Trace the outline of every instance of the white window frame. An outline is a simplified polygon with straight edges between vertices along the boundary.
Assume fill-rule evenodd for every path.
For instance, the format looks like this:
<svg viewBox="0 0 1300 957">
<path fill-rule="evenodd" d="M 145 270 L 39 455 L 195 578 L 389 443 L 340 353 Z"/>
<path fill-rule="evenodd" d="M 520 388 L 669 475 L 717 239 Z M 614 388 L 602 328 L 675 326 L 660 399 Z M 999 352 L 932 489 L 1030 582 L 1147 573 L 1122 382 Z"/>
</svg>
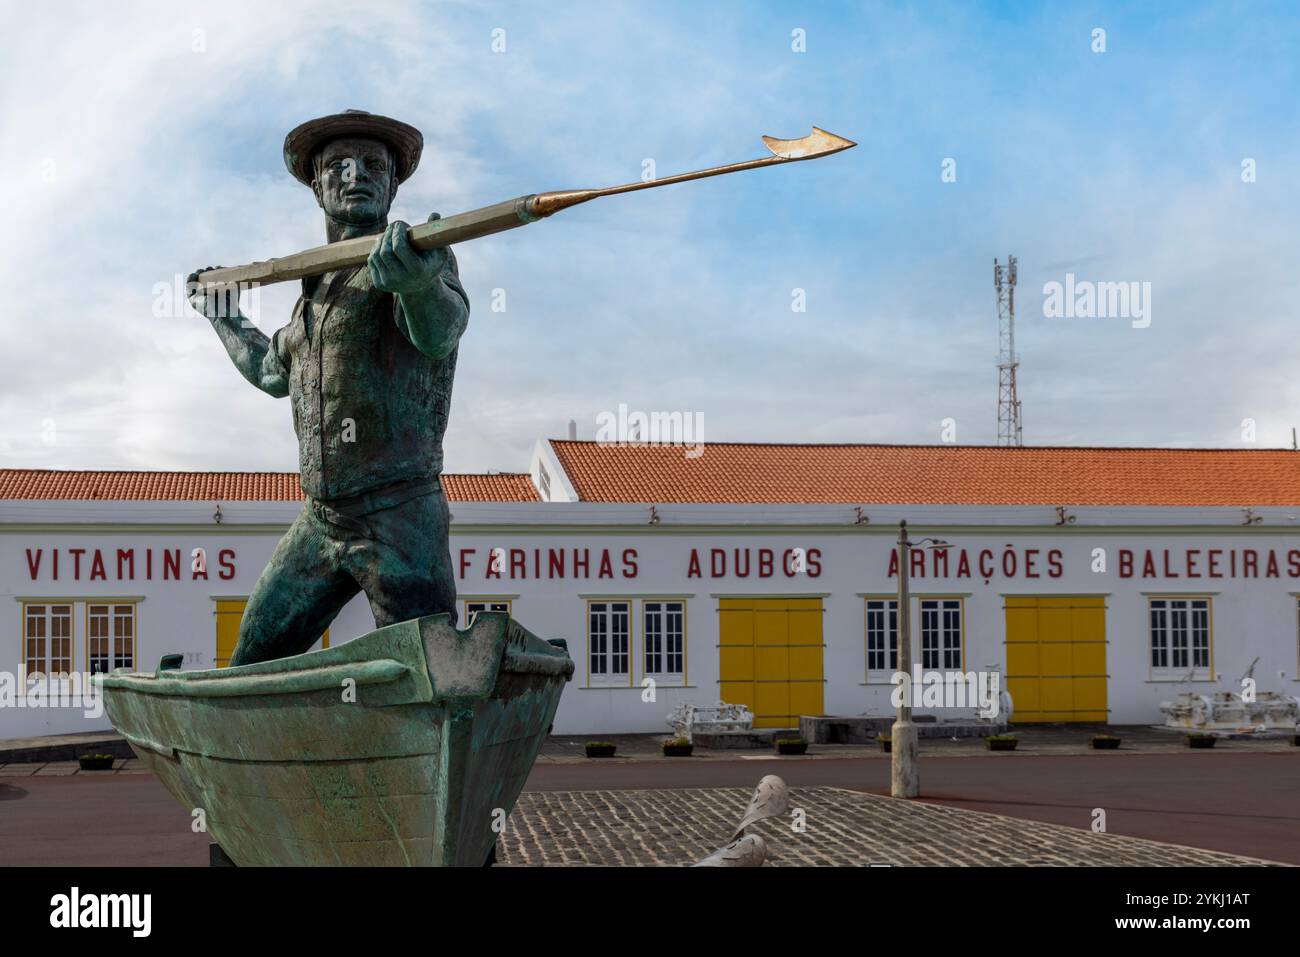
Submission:
<svg viewBox="0 0 1300 957">
<path fill-rule="evenodd" d="M 23 688 L 29 688 L 42 682 L 48 683 L 51 679 L 63 680 L 76 669 L 75 656 L 75 602 L 58 600 L 46 601 L 23 601 L 21 605 L 22 638 Z M 67 655 L 58 655 L 59 664 L 66 662 L 67 670 L 51 674 L 55 662 L 54 641 L 67 642 Z M 37 641 L 42 642 L 41 662 L 38 671 L 32 672 L 32 655 Z M 54 636 L 56 619 L 61 625 L 66 624 L 67 635 Z M 38 620 L 41 624 L 42 635 L 38 638 L 32 635 L 32 625 Z M 34 613 L 34 609 L 40 609 L 39 615 Z M 56 616 L 55 608 L 61 610 Z"/>
<path fill-rule="evenodd" d="M 586 664 L 589 687 L 632 687 L 633 627 L 633 600 L 629 598 L 601 598 L 586 600 L 586 631 L 587 635 Z M 620 635 L 615 626 L 621 622 L 625 627 Z M 596 664 L 602 665 L 598 671 Z M 623 670 L 616 670 L 621 665 Z"/>
<path fill-rule="evenodd" d="M 119 667 L 128 667 L 138 670 L 139 655 L 138 640 L 138 612 L 136 603 L 107 600 L 87 600 L 85 604 L 86 624 L 86 667 L 89 674 L 102 673 L 106 674 Z M 96 638 L 97 622 L 100 618 L 107 624 L 106 635 Z M 119 654 L 119 640 L 130 640 L 130 654 Z M 93 643 L 101 640 L 106 643 L 106 654 L 96 654 Z M 122 623 L 130 621 L 129 634 L 122 634 Z M 96 661 L 107 658 L 106 667 L 96 667 Z M 100 608 L 107 609 L 103 614 L 95 612 Z"/>
<path fill-rule="evenodd" d="M 687 603 L 685 599 L 674 598 L 660 599 L 642 599 L 641 607 L 642 636 L 640 662 L 643 676 L 654 679 L 658 684 L 685 685 L 687 672 Z M 675 634 L 677 648 L 673 648 L 674 635 L 671 626 L 673 616 L 677 616 L 679 626 Z M 657 656 L 661 668 L 652 668 L 652 654 Z M 658 648 L 652 651 L 652 641 L 657 638 Z"/>
<path fill-rule="evenodd" d="M 898 648 L 898 601 L 896 597 L 882 596 L 864 596 L 864 632 L 866 671 L 866 683 L 871 684 L 892 684 L 893 675 L 897 672 Z M 873 667 L 873 655 L 882 663 L 884 667 Z M 873 637 L 878 639 L 873 644 Z"/>
<path fill-rule="evenodd" d="M 964 672 L 965 630 L 964 599 L 959 597 L 941 596 L 918 597 L 918 622 L 917 655 L 915 660 L 920 662 L 923 672 Z M 935 632 L 932 650 L 926 648 L 927 633 Z M 955 632 L 955 645 L 950 639 Z M 927 650 L 933 654 L 927 659 Z"/>
<path fill-rule="evenodd" d="M 1150 676 L 1154 680 L 1211 680 L 1213 676 L 1213 597 L 1208 595 L 1183 594 L 1179 595 L 1152 595 L 1147 597 L 1147 658 Z M 1203 646 L 1196 639 L 1203 636 Z"/>
</svg>

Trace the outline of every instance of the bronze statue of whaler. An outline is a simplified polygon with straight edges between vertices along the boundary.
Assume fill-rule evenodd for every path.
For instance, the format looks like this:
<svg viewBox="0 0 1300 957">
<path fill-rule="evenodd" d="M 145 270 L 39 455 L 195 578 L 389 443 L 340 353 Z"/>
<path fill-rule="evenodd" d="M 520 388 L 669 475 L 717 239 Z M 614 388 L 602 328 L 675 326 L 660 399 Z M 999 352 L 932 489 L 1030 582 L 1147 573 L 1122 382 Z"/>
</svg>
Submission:
<svg viewBox="0 0 1300 957">
<path fill-rule="evenodd" d="M 448 543 L 448 508 L 440 483 L 442 451 L 459 339 L 466 327 L 470 307 L 449 245 L 526 225 L 592 199 L 832 155 L 857 144 L 816 127 L 807 137 L 787 140 L 763 136 L 769 156 L 618 186 L 529 194 L 412 227 L 386 219 L 398 186 L 414 171 L 422 150 L 422 135 L 407 123 L 351 109 L 302 124 L 287 135 L 283 156 L 292 175 L 311 188 L 326 217 L 327 244 L 288 256 L 229 268 L 211 267 L 189 275 L 190 301 L 211 321 L 241 375 L 271 396 L 291 398 L 306 504 L 259 579 L 246 606 L 232 666 L 307 652 L 345 603 L 364 589 L 379 626 L 445 612 L 456 622 L 455 588 Z M 267 284 L 300 278 L 303 291 L 289 324 L 268 338 L 227 303 L 238 284 Z"/>
<path fill-rule="evenodd" d="M 305 504 L 255 585 L 244 612 L 232 666 L 299 654 L 312 646 L 347 601 L 364 589 L 378 626 L 445 612 L 456 622 L 455 585 L 448 544 L 449 510 L 441 485 L 442 451 L 460 337 L 467 327 L 469 304 L 450 248 L 414 249 L 406 222 L 387 222 L 397 187 L 414 172 L 423 146 L 420 131 L 399 121 L 355 110 L 302 123 L 285 138 L 284 159 L 291 173 L 312 190 L 325 215 L 327 242 L 383 234 L 366 263 L 305 278 L 290 323 L 269 338 L 235 310 L 222 309 L 222 297 L 206 293 L 190 275 L 191 303 L 210 320 L 237 369 L 253 385 L 272 396 L 291 398 Z"/>
</svg>

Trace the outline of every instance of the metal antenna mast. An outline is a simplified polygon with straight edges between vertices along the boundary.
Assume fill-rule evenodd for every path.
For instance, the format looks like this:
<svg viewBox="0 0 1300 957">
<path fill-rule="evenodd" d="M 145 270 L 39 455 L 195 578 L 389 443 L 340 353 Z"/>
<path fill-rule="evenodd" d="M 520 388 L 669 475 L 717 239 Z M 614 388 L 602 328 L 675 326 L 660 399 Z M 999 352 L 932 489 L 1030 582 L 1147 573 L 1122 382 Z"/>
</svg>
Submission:
<svg viewBox="0 0 1300 957">
<path fill-rule="evenodd" d="M 1014 294 L 1017 272 L 1017 259 L 1009 255 L 1005 267 L 994 260 L 994 282 L 996 291 L 999 326 L 998 445 L 1022 446 L 1021 406 L 1017 391 L 1016 376 L 1018 361 L 1014 345 Z"/>
</svg>

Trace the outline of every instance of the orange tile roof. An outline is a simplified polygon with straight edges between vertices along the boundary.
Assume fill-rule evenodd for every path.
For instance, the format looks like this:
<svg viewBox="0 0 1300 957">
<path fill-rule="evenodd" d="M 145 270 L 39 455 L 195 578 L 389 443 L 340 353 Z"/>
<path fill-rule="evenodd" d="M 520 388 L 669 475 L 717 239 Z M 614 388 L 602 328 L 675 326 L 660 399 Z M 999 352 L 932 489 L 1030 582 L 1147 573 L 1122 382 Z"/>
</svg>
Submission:
<svg viewBox="0 0 1300 957">
<path fill-rule="evenodd" d="M 482 502 L 535 502 L 540 500 L 529 473 L 496 473 L 492 474 L 444 474 L 442 478 L 449 501 Z"/>
<path fill-rule="evenodd" d="M 809 445 L 706 443 L 699 458 L 686 458 L 684 448 L 665 446 L 606 446 L 590 441 L 552 440 L 551 444 L 581 500 L 594 502 L 775 504 L 792 503 L 855 504 L 1150 506 L 1300 506 L 1300 453 L 1284 450 L 858 445 Z"/>
<path fill-rule="evenodd" d="M 66 470 L 0 469 L 0 500 L 18 500 L 259 501 L 296 501 L 304 498 L 296 472 L 75 471 Z M 443 474 L 443 483 L 449 500 L 468 502 L 521 502 L 539 500 L 527 473 L 503 473 L 499 474 Z"/>
</svg>

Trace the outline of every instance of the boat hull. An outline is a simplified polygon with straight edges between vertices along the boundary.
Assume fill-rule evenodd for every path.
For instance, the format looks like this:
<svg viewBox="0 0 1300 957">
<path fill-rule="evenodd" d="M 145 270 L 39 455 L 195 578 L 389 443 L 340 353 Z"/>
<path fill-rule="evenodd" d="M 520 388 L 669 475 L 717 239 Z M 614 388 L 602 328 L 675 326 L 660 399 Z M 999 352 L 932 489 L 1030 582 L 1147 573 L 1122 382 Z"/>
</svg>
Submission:
<svg viewBox="0 0 1300 957">
<path fill-rule="evenodd" d="M 457 632 L 444 614 L 386 627 L 332 649 L 255 665 L 203 672 L 183 672 L 162 668 L 154 676 L 116 672 L 103 679 L 106 713 L 142 759 L 237 865 L 479 866 L 485 862 L 538 754 L 574 665 L 563 648 L 534 637 L 505 614 L 480 614 L 467 632 Z"/>
</svg>

